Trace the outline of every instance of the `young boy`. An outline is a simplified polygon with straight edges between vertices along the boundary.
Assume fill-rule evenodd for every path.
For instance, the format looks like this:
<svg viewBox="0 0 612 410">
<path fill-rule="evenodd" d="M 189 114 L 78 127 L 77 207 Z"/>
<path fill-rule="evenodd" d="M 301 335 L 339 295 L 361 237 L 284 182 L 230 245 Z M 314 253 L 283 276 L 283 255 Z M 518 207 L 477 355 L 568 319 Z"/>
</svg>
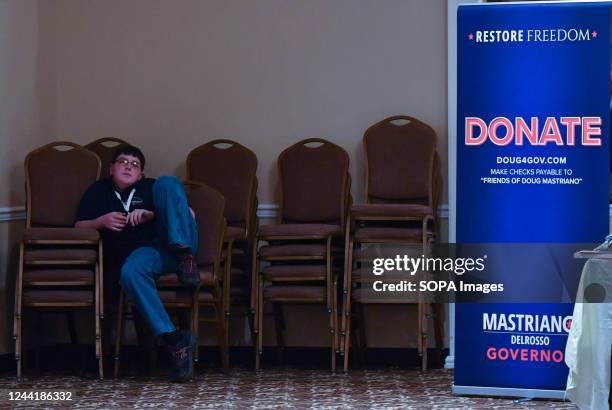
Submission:
<svg viewBox="0 0 612 410">
<path fill-rule="evenodd" d="M 163 273 L 176 271 L 183 285 L 197 286 L 200 281 L 198 270 L 193 255 L 198 248 L 197 226 L 181 183 L 176 177 L 163 176 L 156 180 L 142 177 L 146 159 L 141 150 L 132 146 L 126 145 L 118 148 L 114 154 L 110 168 L 110 178 L 98 181 L 90 186 L 81 200 L 76 220 L 75 227 L 98 229 L 103 241 L 105 258 L 112 261 L 111 266 L 105 266 L 105 275 L 109 277 L 105 292 L 118 293 L 116 273 L 120 271 L 119 283 L 132 304 L 145 319 L 155 335 L 161 336 L 167 345 L 173 364 L 173 380 L 181 382 L 190 379 L 193 369 L 194 337 L 189 332 L 177 330 L 171 321 L 157 293 L 155 281 Z"/>
</svg>

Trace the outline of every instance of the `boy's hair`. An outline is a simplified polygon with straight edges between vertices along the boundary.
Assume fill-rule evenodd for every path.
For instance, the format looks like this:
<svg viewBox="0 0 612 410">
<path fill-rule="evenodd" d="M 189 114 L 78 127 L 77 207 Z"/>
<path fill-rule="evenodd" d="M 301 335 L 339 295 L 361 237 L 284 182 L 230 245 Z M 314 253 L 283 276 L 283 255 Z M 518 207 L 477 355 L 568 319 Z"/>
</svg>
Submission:
<svg viewBox="0 0 612 410">
<path fill-rule="evenodd" d="M 141 170 L 145 171 L 144 170 L 145 166 L 145 159 L 144 155 L 140 149 L 134 146 L 128 144 L 124 144 L 119 146 L 114 152 L 112 158 L 112 163 L 114 163 L 120 155 L 128 155 L 133 156 L 138 158 L 141 164 Z"/>
</svg>

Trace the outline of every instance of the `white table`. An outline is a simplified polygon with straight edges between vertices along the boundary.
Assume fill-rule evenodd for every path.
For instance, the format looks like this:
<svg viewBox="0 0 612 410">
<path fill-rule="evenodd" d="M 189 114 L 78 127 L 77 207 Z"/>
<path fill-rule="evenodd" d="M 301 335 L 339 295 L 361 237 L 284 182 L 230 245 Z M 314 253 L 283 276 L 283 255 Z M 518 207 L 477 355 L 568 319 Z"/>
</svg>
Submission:
<svg viewBox="0 0 612 410">
<path fill-rule="evenodd" d="M 567 382 L 566 397 L 574 403 L 581 409 L 589 409 L 598 410 L 609 409 L 608 402 L 611 377 L 612 319 L 612 293 L 612 251 L 605 254 L 597 254 L 582 252 L 575 256 L 589 258 L 583 269 L 578 291 L 578 295 L 583 295 L 585 288 L 593 284 L 601 285 L 607 293 L 604 303 L 582 303 L 582 298 L 578 298 L 574 308 L 572 323 L 565 352 L 565 361 L 570 369 Z"/>
</svg>

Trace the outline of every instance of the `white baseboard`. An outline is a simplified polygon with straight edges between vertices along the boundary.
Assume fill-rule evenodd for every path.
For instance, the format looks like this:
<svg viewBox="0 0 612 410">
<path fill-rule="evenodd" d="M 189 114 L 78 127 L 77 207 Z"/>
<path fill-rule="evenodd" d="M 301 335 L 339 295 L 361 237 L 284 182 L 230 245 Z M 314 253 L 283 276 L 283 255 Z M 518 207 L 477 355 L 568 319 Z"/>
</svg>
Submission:
<svg viewBox="0 0 612 410">
<path fill-rule="evenodd" d="M 275 219 L 277 215 L 278 209 L 278 205 L 276 204 L 259 204 L 257 211 L 257 216 L 261 219 Z"/>
<path fill-rule="evenodd" d="M 17 206 L 15 207 L 4 207 L 0 208 L 0 222 L 8 221 L 23 220 L 26 218 L 25 207 L 23 206 Z"/>
<path fill-rule="evenodd" d="M 454 369 L 454 356 L 453 356 L 450 355 L 445 358 L 445 362 L 444 367 L 446 369 Z"/>
</svg>

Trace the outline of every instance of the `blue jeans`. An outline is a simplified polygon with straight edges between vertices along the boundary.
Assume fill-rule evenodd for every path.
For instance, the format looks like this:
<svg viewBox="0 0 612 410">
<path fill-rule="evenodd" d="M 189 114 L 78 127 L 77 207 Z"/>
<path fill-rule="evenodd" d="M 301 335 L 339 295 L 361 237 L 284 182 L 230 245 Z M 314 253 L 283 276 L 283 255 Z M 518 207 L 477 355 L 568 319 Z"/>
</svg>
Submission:
<svg viewBox="0 0 612 410">
<path fill-rule="evenodd" d="M 153 196 L 155 207 L 155 215 L 157 234 L 157 245 L 153 247 L 141 247 L 132 252 L 125 262 L 121 270 L 120 285 L 134 307 L 138 310 L 148 323 L 155 335 L 174 331 L 175 327 L 168 315 L 161 301 L 156 288 L 156 279 L 164 273 L 175 272 L 177 268 L 177 260 L 173 248 L 177 246 L 188 247 L 194 254 L 197 250 L 198 244 L 198 231 L 196 223 L 190 212 L 186 196 L 182 184 L 176 177 L 162 176 L 155 183 L 153 187 Z"/>
</svg>

